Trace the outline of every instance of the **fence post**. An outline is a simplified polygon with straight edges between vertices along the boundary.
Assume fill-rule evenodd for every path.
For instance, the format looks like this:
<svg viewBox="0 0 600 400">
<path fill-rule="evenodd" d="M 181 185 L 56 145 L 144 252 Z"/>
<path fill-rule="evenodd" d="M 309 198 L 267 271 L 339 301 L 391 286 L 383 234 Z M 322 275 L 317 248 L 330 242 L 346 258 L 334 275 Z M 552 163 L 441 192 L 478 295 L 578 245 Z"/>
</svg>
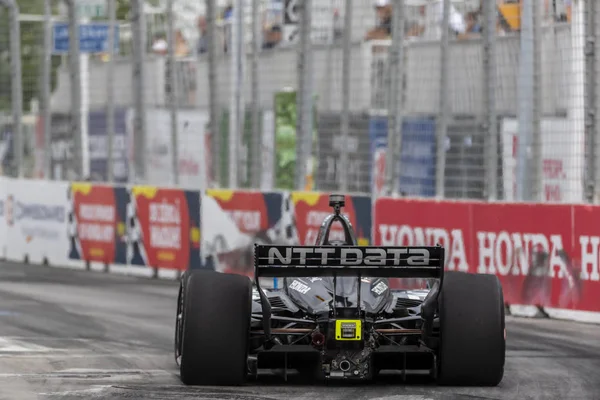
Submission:
<svg viewBox="0 0 600 400">
<path fill-rule="evenodd" d="M 174 0 L 167 0 L 167 36 L 168 42 L 167 53 L 167 64 L 169 88 L 169 96 L 168 98 L 170 114 L 171 143 L 172 153 L 171 166 L 173 173 L 173 183 L 176 187 L 179 183 L 178 152 L 178 107 L 179 95 L 178 80 L 176 75 L 175 48 L 176 43 L 175 36 L 174 21 L 173 4 Z"/>
<path fill-rule="evenodd" d="M 301 8 L 301 13 L 299 47 L 299 51 L 297 59 L 298 86 L 297 95 L 297 102 L 298 116 L 296 126 L 296 135 L 297 139 L 296 146 L 296 190 L 304 190 L 306 185 L 307 171 L 307 166 L 312 155 L 313 110 L 313 91 L 312 82 L 313 78 L 312 71 L 312 42 L 311 38 L 312 16 L 312 0 L 303 0 Z"/>
<path fill-rule="evenodd" d="M 450 0 L 443 0 L 443 17 L 441 37 L 440 70 L 440 99 L 439 120 L 437 125 L 436 178 L 436 197 L 443 198 L 445 194 L 445 177 L 447 133 L 450 113 L 449 102 L 449 91 L 450 87 L 449 83 L 449 24 L 451 8 L 452 5 Z"/>
<path fill-rule="evenodd" d="M 135 168 L 134 183 L 146 183 L 146 165 L 145 161 L 146 143 L 146 118 L 145 95 L 145 66 L 146 40 L 146 31 L 144 9 L 145 0 L 131 0 L 131 16 L 133 47 L 133 93 L 135 105 L 134 135 L 134 164 Z"/>
<path fill-rule="evenodd" d="M 533 174 L 531 170 L 532 162 L 529 152 L 533 144 L 534 116 L 533 106 L 534 100 L 534 77 L 535 73 L 534 66 L 534 41 L 533 2 L 536 0 L 524 0 L 522 4 L 520 42 L 520 50 L 518 78 L 518 128 L 517 165 L 516 201 L 528 201 L 531 199 Z"/>
<path fill-rule="evenodd" d="M 15 0 L 0 0 L 0 5 L 9 9 L 10 29 L 11 78 L 12 100 L 12 111 L 13 125 L 12 130 L 14 139 L 16 155 L 15 160 L 17 173 L 17 177 L 23 178 L 23 147 L 22 124 L 22 71 L 21 60 L 19 7 Z"/>
<path fill-rule="evenodd" d="M 340 162 L 339 166 L 340 176 L 340 190 L 344 193 L 348 191 L 349 150 L 348 145 L 349 139 L 350 97 L 351 61 L 352 21 L 352 16 L 353 0 L 346 0 L 345 5 L 345 10 L 342 64 L 342 101 L 341 124 L 342 148 L 340 156 Z"/>
<path fill-rule="evenodd" d="M 51 93 L 51 70 L 52 26 L 52 0 L 44 0 L 44 43 L 43 50 L 42 73 L 40 85 L 41 93 L 42 118 L 45 148 L 47 149 L 44 153 L 44 179 L 48 180 L 52 179 L 51 162 L 51 148 L 52 144 L 51 131 L 51 118 L 52 118 L 50 101 Z"/>
<path fill-rule="evenodd" d="M 230 26 L 230 41 L 227 46 L 230 58 L 230 86 L 229 109 L 228 144 L 228 187 L 234 189 L 238 188 L 239 182 L 239 169 L 240 141 L 243 133 L 239 131 L 240 126 L 241 112 L 240 113 L 241 103 L 240 99 L 243 88 L 242 66 L 243 16 L 243 0 L 234 0 L 232 15 Z"/>
<path fill-rule="evenodd" d="M 114 85 L 115 77 L 115 45 L 119 39 L 115 35 L 115 28 L 117 24 L 116 19 L 116 0 L 108 0 L 109 32 L 109 58 L 107 68 L 107 103 L 106 116 L 107 120 L 108 148 L 107 171 L 106 171 L 108 183 L 114 182 L 114 153 L 113 149 L 114 145 L 115 129 L 115 89 Z"/>
<path fill-rule="evenodd" d="M 75 170 L 76 177 L 67 177 L 67 179 L 83 179 L 82 146 L 82 107 L 80 63 L 79 34 L 79 25 L 77 20 L 75 0 L 65 0 L 67 6 L 69 30 L 69 62 L 71 101 L 71 123 L 73 135 L 73 166 Z"/>
<path fill-rule="evenodd" d="M 222 175 L 220 158 L 222 145 L 221 140 L 219 102 L 220 98 L 218 88 L 217 59 L 218 49 L 217 51 L 216 21 L 217 11 L 216 0 L 206 0 L 207 45 L 208 49 L 207 55 L 208 59 L 208 73 L 210 120 L 210 131 L 212 146 L 212 162 L 215 175 L 215 181 L 219 187 L 222 183 Z"/>
<path fill-rule="evenodd" d="M 533 47 L 534 51 L 533 68 L 533 110 L 532 114 L 533 118 L 533 146 L 532 150 L 533 162 L 533 180 L 531 188 L 534 190 L 529 200 L 537 202 L 543 201 L 543 184 L 542 155 L 541 127 L 543 94 L 542 91 L 542 34 L 543 6 L 541 1 L 533 1 Z"/>
<path fill-rule="evenodd" d="M 588 81 L 585 87 L 589 89 L 589 107 L 587 110 L 586 115 L 590 123 L 588 127 L 588 134 L 589 138 L 587 142 L 590 148 L 589 167 L 591 174 L 591 179 L 592 191 L 590 200 L 595 204 L 600 204 L 600 98 L 600 17 L 600 6 L 596 0 L 580 1 L 572 3 L 574 8 L 584 6 L 587 15 L 588 29 L 586 32 L 588 47 L 586 53 L 590 62 L 587 74 Z M 574 9 L 573 12 L 578 12 L 578 9 Z"/>
<path fill-rule="evenodd" d="M 388 112 L 388 139 L 386 155 L 385 178 L 385 191 L 389 195 L 399 192 L 399 174 L 403 116 L 402 92 L 403 88 L 403 54 L 405 34 L 404 29 L 404 22 L 405 4 L 404 0 L 395 0 L 393 4 L 392 19 L 393 17 L 392 30 L 392 42 L 389 49 L 388 86 L 388 97 L 389 101 Z"/>
<path fill-rule="evenodd" d="M 496 105 L 496 75 L 497 71 L 496 44 L 496 32 L 495 28 L 497 19 L 496 6 L 494 2 L 484 0 L 483 3 L 485 23 L 486 27 L 483 40 L 484 51 L 484 62 L 483 81 L 484 94 L 483 98 L 484 102 L 484 111 L 485 115 L 484 130 L 487 143 L 486 162 L 486 189 L 488 201 L 495 201 L 498 197 L 498 142 L 498 125 Z"/>
<path fill-rule="evenodd" d="M 252 130 L 250 150 L 251 162 L 250 180 L 252 188 L 260 188 L 261 180 L 261 170 L 262 164 L 261 149 L 262 139 L 260 117 L 261 116 L 259 65 L 259 59 L 261 48 L 261 27 L 260 0 L 252 0 L 252 49 L 251 72 L 251 108 Z"/>
</svg>

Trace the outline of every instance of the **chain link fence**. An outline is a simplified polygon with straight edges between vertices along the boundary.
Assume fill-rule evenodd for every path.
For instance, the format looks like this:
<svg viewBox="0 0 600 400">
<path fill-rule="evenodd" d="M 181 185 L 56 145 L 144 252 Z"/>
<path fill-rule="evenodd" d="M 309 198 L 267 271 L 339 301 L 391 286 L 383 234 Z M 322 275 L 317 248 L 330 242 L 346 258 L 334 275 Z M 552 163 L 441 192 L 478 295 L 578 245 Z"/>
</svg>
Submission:
<svg viewBox="0 0 600 400">
<path fill-rule="evenodd" d="M 335 191 L 460 199 L 556 202 L 600 202 L 600 78 L 600 6 L 593 0 L 495 1 L 467 0 L 202 0 L 126 1 L 112 0 L 0 0 L 0 117 L 3 175 L 58 179 L 145 183 L 200 189 L 211 187 Z"/>
</svg>

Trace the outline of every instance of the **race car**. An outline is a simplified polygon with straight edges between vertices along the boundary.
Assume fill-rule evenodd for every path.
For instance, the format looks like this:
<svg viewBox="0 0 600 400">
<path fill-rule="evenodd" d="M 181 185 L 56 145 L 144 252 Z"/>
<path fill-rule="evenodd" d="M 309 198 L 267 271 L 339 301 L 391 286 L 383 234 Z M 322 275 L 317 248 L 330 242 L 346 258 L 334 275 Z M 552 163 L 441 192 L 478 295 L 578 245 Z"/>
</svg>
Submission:
<svg viewBox="0 0 600 400">
<path fill-rule="evenodd" d="M 358 246 L 351 222 L 341 211 L 345 203 L 344 195 L 330 195 L 330 202 L 333 212 L 322 222 L 315 245 L 295 246 L 256 244 L 254 252 L 254 278 L 202 269 L 186 272 L 180 281 L 175 332 L 175 357 L 180 369 L 180 378 L 185 385 L 243 385 L 249 378 L 258 379 L 263 370 L 282 371 L 285 379 L 294 370 L 322 380 L 372 380 L 383 371 L 394 370 L 404 379 L 409 374 L 427 374 L 440 385 L 459 385 L 496 386 L 503 380 L 506 336 L 503 291 L 496 275 L 444 271 L 445 249 L 441 246 L 403 247 L 381 246 Z M 390 290 L 390 278 L 424 278 L 430 282 L 424 290 Z M 261 282 L 264 277 L 280 277 L 283 281 L 282 289 L 266 289 Z M 329 240 L 330 227 L 336 222 L 342 224 L 345 240 Z"/>
</svg>

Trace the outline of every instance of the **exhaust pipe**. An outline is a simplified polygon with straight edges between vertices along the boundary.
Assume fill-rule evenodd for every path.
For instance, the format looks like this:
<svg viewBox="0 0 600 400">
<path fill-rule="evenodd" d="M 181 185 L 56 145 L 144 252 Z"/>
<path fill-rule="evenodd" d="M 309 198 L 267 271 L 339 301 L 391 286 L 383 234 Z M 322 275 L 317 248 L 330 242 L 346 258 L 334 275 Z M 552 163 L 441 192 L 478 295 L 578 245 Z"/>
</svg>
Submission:
<svg viewBox="0 0 600 400">
<path fill-rule="evenodd" d="M 325 341 L 325 337 L 322 333 L 318 332 L 314 332 L 312 335 L 312 342 L 313 346 L 318 347 L 320 347 L 324 345 Z"/>
<path fill-rule="evenodd" d="M 351 366 L 350 362 L 346 360 L 344 360 L 340 362 L 339 366 L 341 371 L 346 372 L 350 370 Z"/>
</svg>

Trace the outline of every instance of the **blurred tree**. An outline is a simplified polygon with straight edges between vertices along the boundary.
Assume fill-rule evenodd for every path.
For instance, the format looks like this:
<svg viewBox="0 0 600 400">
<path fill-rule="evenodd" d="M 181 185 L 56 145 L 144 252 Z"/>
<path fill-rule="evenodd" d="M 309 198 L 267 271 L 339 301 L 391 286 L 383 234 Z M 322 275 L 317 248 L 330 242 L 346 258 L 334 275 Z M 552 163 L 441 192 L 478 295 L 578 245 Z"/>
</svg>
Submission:
<svg viewBox="0 0 600 400">
<path fill-rule="evenodd" d="M 20 27 L 21 35 L 21 48 L 23 95 L 23 110 L 26 112 L 30 111 L 32 98 L 40 98 L 41 88 L 41 76 L 43 55 L 44 33 L 43 21 L 21 21 Z M 7 9 L 0 7 L 0 113 L 10 113 L 11 106 L 10 45 L 10 36 L 9 13 Z M 17 0 L 21 15 L 44 15 L 44 0 Z M 128 21 L 131 0 L 117 0 L 117 20 Z M 57 70 L 61 62 L 62 56 L 52 56 L 51 91 L 55 90 L 57 83 Z M 60 0 L 52 0 L 54 15 L 58 15 Z M 146 0 L 147 3 L 156 6 L 160 4 L 161 0 Z M 104 17 L 98 20 L 105 20 Z"/>
<path fill-rule="evenodd" d="M 20 27 L 21 35 L 20 41 L 21 47 L 22 78 L 23 86 L 23 108 L 25 112 L 30 111 L 31 99 L 40 98 L 41 71 L 43 54 L 44 31 L 43 22 L 21 21 Z M 11 58 L 10 51 L 10 36 L 9 13 L 7 9 L 0 7 L 0 88 L 0 113 L 10 112 L 11 106 L 11 86 L 10 63 Z M 22 15 L 44 15 L 44 0 L 17 0 Z M 52 56 L 51 90 L 55 89 L 57 82 L 57 76 L 56 71 L 60 63 L 60 56 Z M 59 11 L 56 3 L 53 9 L 54 14 Z"/>
</svg>

